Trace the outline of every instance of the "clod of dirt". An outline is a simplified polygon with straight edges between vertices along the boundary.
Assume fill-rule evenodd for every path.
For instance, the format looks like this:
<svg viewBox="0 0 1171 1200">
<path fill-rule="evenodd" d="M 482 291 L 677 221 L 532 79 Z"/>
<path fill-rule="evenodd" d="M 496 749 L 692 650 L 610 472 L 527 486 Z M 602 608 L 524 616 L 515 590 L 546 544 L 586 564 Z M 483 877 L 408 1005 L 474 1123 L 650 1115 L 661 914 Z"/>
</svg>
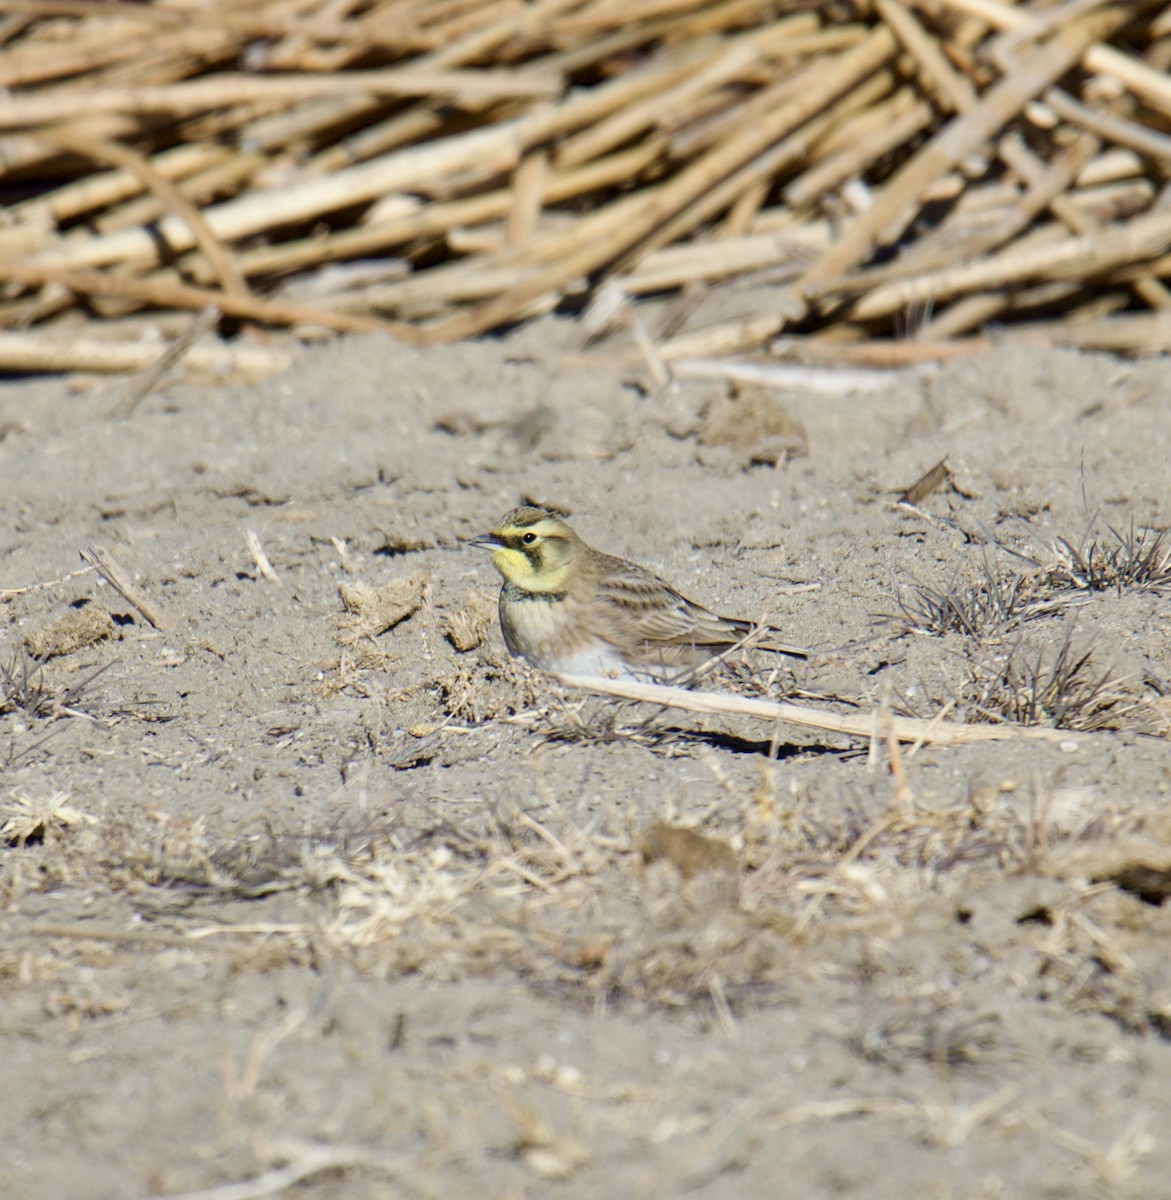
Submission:
<svg viewBox="0 0 1171 1200">
<path fill-rule="evenodd" d="M 640 841 L 640 851 L 645 864 L 664 859 L 671 863 L 686 880 L 707 872 L 736 872 L 737 858 L 731 847 L 725 842 L 698 833 L 691 829 L 671 825 L 657 820 L 645 832 Z"/>
<path fill-rule="evenodd" d="M 24 639 L 25 648 L 32 657 L 41 661 L 67 655 L 115 635 L 116 627 L 111 615 L 99 604 L 88 602 L 79 608 L 71 609 L 59 618 L 40 628 L 29 632 Z"/>
<path fill-rule="evenodd" d="M 808 437 L 804 426 L 789 414 L 768 388 L 758 385 L 732 384 L 727 395 L 714 403 L 708 413 L 699 436 L 700 444 L 706 446 L 727 446 L 733 450 L 744 466 L 771 465 L 808 454 Z"/>
<path fill-rule="evenodd" d="M 337 618 L 338 631 L 336 635 L 339 644 L 350 645 L 369 637 L 378 636 L 414 614 L 423 604 L 429 579 L 429 571 L 418 571 L 406 576 L 391 580 L 378 589 L 361 583 L 339 583 L 338 592 L 347 612 Z"/>
<path fill-rule="evenodd" d="M 497 604 L 494 595 L 483 590 L 469 590 L 465 595 L 463 605 L 459 611 L 449 614 L 445 620 L 445 635 L 455 649 L 462 653 L 476 648 L 482 644 L 496 616 Z"/>
<path fill-rule="evenodd" d="M 383 545 L 375 552 L 388 557 L 419 552 L 434 547 L 434 541 L 426 537 L 383 530 Z"/>
</svg>

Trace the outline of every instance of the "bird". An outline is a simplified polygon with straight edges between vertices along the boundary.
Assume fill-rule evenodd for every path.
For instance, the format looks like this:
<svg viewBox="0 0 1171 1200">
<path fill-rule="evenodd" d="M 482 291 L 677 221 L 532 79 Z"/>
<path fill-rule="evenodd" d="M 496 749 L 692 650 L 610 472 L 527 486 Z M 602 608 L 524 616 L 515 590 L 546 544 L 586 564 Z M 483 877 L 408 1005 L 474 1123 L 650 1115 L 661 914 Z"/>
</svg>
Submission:
<svg viewBox="0 0 1171 1200">
<path fill-rule="evenodd" d="M 698 668 L 756 634 L 768 639 L 754 645 L 797 658 L 809 658 L 809 651 L 771 640 L 776 629 L 755 622 L 718 615 L 688 598 L 647 568 L 589 546 L 561 516 L 540 507 L 522 506 L 507 512 L 488 533 L 472 538 L 469 544 L 491 550 L 494 565 L 504 579 L 499 598 L 499 620 L 508 652 L 536 668 L 560 674 L 669 682 L 687 681 Z"/>
</svg>

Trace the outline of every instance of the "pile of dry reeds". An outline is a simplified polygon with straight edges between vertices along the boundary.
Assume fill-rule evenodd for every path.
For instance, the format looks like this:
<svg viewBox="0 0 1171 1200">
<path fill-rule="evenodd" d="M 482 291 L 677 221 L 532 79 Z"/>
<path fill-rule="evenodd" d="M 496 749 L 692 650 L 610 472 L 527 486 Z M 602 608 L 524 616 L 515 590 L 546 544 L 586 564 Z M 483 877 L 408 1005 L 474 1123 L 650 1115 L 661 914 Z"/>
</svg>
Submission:
<svg viewBox="0 0 1171 1200">
<path fill-rule="evenodd" d="M 887 362 L 956 352 L 992 321 L 1051 340 L 1140 351 L 1171 346 L 1171 213 L 1165 181 L 1171 167 L 1171 10 L 1165 4 L 1074 1 L 1013 6 L 1000 0 L 895 0 L 817 5 L 770 0 L 400 0 L 0 0 L 0 195 L 0 369 L 122 368 L 141 365 L 143 325 L 179 332 L 181 310 L 215 309 L 249 323 L 392 332 L 414 343 L 441 343 L 490 331 L 562 305 L 591 304 L 589 331 L 626 323 L 659 360 L 750 351 Z M 676 293 L 681 299 L 649 330 L 631 299 Z"/>
</svg>

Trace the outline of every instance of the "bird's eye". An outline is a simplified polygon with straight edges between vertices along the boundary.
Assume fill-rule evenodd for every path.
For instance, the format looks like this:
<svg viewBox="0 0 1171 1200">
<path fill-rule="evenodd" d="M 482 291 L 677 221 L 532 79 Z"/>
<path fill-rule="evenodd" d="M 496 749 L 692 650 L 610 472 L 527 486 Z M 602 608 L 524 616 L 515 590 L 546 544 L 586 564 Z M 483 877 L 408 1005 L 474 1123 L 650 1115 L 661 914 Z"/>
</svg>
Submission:
<svg viewBox="0 0 1171 1200">
<path fill-rule="evenodd" d="M 523 535 L 522 540 L 523 544 L 528 545 L 534 544 L 537 540 L 537 534 L 530 532 Z"/>
</svg>

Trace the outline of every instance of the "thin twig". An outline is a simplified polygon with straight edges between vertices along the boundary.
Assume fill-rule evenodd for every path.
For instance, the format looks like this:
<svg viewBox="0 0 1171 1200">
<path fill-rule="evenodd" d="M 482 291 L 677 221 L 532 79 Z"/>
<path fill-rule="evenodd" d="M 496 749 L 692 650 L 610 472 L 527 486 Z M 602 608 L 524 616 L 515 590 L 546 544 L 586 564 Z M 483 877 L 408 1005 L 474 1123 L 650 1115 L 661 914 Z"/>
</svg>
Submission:
<svg viewBox="0 0 1171 1200">
<path fill-rule="evenodd" d="M 556 675 L 563 684 L 583 690 L 702 713 L 744 715 L 772 722 L 783 722 L 869 740 L 874 734 L 874 719 L 872 715 L 851 716 L 827 712 L 809 707 L 721 693 L 698 692 L 660 684 L 577 675 Z M 941 722 L 891 715 L 890 735 L 903 742 L 925 741 L 934 744 L 963 744 L 1021 738 L 1062 743 L 1079 741 L 1081 735 L 1049 728 L 1008 725 L 978 725 Z"/>
<path fill-rule="evenodd" d="M 272 566 L 261 544 L 258 534 L 252 530 L 248 530 L 245 535 L 250 554 L 259 574 L 265 579 L 275 584 L 280 584 L 280 577 Z"/>
<path fill-rule="evenodd" d="M 143 399 L 153 391 L 163 377 L 175 367 L 189 353 L 196 342 L 214 327 L 220 317 L 220 310 L 214 306 L 208 306 L 192 320 L 185 331 L 171 343 L 155 363 L 129 384 L 122 398 L 111 412 L 111 417 L 128 418 L 135 412 Z"/>
<path fill-rule="evenodd" d="M 171 1194 L 167 1200 L 259 1200 L 285 1192 L 302 1181 L 327 1172 L 343 1171 L 354 1168 L 375 1169 L 382 1173 L 397 1174 L 402 1166 L 380 1154 L 359 1146 L 334 1147 L 295 1142 L 285 1149 L 293 1159 L 284 1166 L 272 1169 L 246 1180 L 191 1192 Z"/>
<path fill-rule="evenodd" d="M 91 566 L 130 604 L 156 629 L 163 633 L 176 629 L 176 622 L 149 598 L 141 588 L 132 581 L 128 573 L 104 547 L 91 546 L 80 550 L 81 558 Z"/>
</svg>

